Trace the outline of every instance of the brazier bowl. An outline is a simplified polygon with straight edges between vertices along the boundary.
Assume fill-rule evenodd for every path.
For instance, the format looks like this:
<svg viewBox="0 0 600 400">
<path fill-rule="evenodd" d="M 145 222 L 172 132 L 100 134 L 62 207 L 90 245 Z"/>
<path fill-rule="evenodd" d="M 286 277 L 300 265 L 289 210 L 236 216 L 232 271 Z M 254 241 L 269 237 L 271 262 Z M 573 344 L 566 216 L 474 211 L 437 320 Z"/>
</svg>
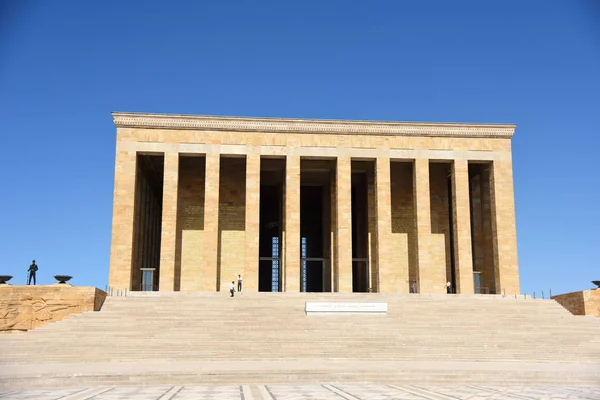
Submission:
<svg viewBox="0 0 600 400">
<path fill-rule="evenodd" d="M 7 275 L 0 275 L 0 284 L 7 284 L 5 283 L 13 278 L 14 277 Z"/>
<path fill-rule="evenodd" d="M 54 277 L 58 282 L 60 284 L 64 284 L 71 279 L 72 279 L 72 276 L 64 275 L 55 275 Z"/>
</svg>

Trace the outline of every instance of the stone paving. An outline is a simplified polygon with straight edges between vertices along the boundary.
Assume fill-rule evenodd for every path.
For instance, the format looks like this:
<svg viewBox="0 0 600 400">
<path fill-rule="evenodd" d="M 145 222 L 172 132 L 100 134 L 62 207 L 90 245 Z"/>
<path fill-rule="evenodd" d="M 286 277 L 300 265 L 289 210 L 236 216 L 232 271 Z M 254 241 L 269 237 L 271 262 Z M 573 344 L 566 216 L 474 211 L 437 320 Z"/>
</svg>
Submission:
<svg viewBox="0 0 600 400">
<path fill-rule="evenodd" d="M 289 400 L 372 400 L 458 400 L 517 399 L 525 400 L 562 399 L 600 400 L 600 385 L 595 387 L 565 386 L 501 386 L 463 385 L 447 386 L 359 384 L 335 383 L 336 384 L 292 385 L 287 384 L 207 386 L 129 386 L 34 390 L 0 391 L 0 399 L 31 400 L 160 400 Z"/>
</svg>

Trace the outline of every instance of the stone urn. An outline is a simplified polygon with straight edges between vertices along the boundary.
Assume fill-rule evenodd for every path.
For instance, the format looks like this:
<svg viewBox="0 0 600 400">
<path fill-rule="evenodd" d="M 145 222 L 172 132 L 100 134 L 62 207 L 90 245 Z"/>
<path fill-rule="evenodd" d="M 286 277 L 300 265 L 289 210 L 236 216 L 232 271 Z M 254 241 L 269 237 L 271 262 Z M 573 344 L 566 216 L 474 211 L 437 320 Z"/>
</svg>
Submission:
<svg viewBox="0 0 600 400">
<path fill-rule="evenodd" d="M 58 282 L 58 284 L 66 284 L 71 278 L 72 280 L 72 276 L 64 275 L 55 275 L 54 277 Z"/>
<path fill-rule="evenodd" d="M 0 275 L 0 284 L 8 284 L 6 283 L 14 277 L 7 275 L 6 275 Z"/>
</svg>

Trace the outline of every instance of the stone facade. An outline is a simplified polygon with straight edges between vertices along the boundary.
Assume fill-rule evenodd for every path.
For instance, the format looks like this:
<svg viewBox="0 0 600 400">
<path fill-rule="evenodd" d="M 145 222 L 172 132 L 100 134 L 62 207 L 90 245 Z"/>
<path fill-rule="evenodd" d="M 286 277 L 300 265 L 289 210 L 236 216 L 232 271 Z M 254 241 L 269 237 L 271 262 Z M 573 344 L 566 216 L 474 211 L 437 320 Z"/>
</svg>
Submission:
<svg viewBox="0 0 600 400">
<path fill-rule="evenodd" d="M 342 292 L 365 291 L 408 293 L 414 280 L 420 293 L 442 293 L 448 280 L 456 292 L 519 293 L 511 145 L 515 125 L 375 122 L 215 117 L 151 114 L 113 113 L 117 134 L 114 203 L 109 285 L 115 289 L 177 291 L 225 291 L 238 274 L 243 274 L 245 290 L 256 291 L 265 284 L 265 268 L 281 268 L 272 272 L 274 290 L 297 292 L 316 284 L 321 290 Z M 263 200 L 280 205 L 280 221 L 266 221 L 259 215 Z M 309 192 L 322 198 L 322 204 L 307 210 L 301 205 L 310 200 Z M 267 199 L 260 196 L 267 186 L 275 188 L 267 193 L 281 193 L 281 199 Z M 277 249 L 264 254 L 269 244 L 260 241 L 272 238 Z"/>
<path fill-rule="evenodd" d="M 600 317 L 600 289 L 595 289 L 591 290 L 587 290 L 569 293 L 553 296 L 552 299 L 556 301 L 574 315 L 588 315 Z"/>
<path fill-rule="evenodd" d="M 99 311 L 106 297 L 106 292 L 93 287 L 75 287 L 64 284 L 58 284 L 49 286 L 22 286 L 0 285 L 0 331 L 24 331 L 34 329 L 51 322 L 59 321 L 73 314 L 77 314 L 88 311 Z"/>
</svg>

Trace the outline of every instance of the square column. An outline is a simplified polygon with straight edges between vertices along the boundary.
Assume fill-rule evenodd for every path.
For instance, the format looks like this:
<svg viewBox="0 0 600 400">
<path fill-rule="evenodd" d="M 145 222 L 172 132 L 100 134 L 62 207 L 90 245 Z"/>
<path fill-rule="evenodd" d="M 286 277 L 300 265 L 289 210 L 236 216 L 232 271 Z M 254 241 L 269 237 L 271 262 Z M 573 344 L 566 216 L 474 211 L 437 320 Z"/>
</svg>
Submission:
<svg viewBox="0 0 600 400">
<path fill-rule="evenodd" d="M 456 277 L 456 293 L 469 294 L 474 294 L 473 265 L 471 235 L 470 206 L 469 175 L 467 160 L 455 160 L 453 164 L 452 177 L 452 192 L 453 196 L 452 201 L 453 225 L 454 245 L 454 257 Z"/>
<path fill-rule="evenodd" d="M 380 292 L 379 283 L 379 269 L 377 259 L 378 252 L 377 239 L 378 235 L 377 230 L 378 213 L 377 208 L 377 196 L 375 179 L 376 171 L 376 164 L 373 162 L 373 171 L 367 174 L 367 197 L 368 239 L 368 250 L 369 276 L 369 288 L 375 293 Z"/>
<path fill-rule="evenodd" d="M 286 159 L 285 196 L 285 243 L 285 270 L 284 275 L 285 279 L 284 286 L 284 291 L 289 292 L 300 292 L 300 188 L 300 156 L 288 155 Z"/>
<path fill-rule="evenodd" d="M 200 281 L 202 291 L 218 291 L 217 276 L 219 225 L 219 210 L 220 154 L 206 154 L 205 179 L 204 223 L 204 234 L 203 241 L 204 247 Z"/>
<path fill-rule="evenodd" d="M 110 260 L 109 286 L 116 290 L 131 290 L 132 266 L 132 253 L 134 226 L 134 215 L 136 190 L 137 156 L 135 151 L 120 151 L 118 143 L 116 154 L 114 188 L 114 195 Z"/>
<path fill-rule="evenodd" d="M 245 227 L 245 268 L 242 276 L 243 280 L 243 290 L 256 292 L 258 289 L 259 247 L 259 241 L 260 233 L 259 229 L 260 217 L 260 154 L 248 153 L 246 160 L 246 182 Z"/>
<path fill-rule="evenodd" d="M 518 268 L 516 230 L 512 168 L 512 161 L 509 157 L 507 160 L 498 160 L 493 162 L 491 174 L 491 198 L 492 226 L 494 257 L 494 265 L 496 293 L 520 294 L 520 286 Z"/>
<path fill-rule="evenodd" d="M 402 288 L 407 285 L 398 285 L 396 275 L 399 271 L 394 271 L 392 267 L 392 247 L 391 214 L 391 189 L 390 158 L 376 158 L 375 174 L 376 208 L 377 218 L 376 223 L 377 257 L 378 275 L 377 280 L 379 291 L 383 293 L 402 292 Z"/>
<path fill-rule="evenodd" d="M 337 276 L 334 277 L 337 284 L 338 292 L 352 293 L 353 288 L 352 253 L 352 222 L 351 179 L 351 161 L 350 157 L 338 157 L 336 171 L 336 221 L 337 239 L 336 246 Z"/>
<path fill-rule="evenodd" d="M 431 218 L 429 172 L 429 159 L 416 159 L 414 162 L 414 177 L 413 181 L 414 203 L 414 207 L 416 219 L 417 253 L 417 277 L 418 293 L 430 293 L 429 283 L 429 279 L 427 275 L 427 269 L 429 266 L 428 239 L 431 234 Z M 446 282 L 439 282 L 440 287 Z"/>
<path fill-rule="evenodd" d="M 417 257 L 417 281 L 419 293 L 445 293 L 445 285 L 447 281 L 446 275 L 445 254 L 445 238 L 443 234 L 431 234 L 431 207 L 430 200 L 429 159 L 415 159 L 414 166 L 414 177 L 413 181 L 414 201 L 414 207 L 416 215 Z"/>
<path fill-rule="evenodd" d="M 329 236 L 329 250 L 330 254 L 329 273 L 328 279 L 330 283 L 330 292 L 338 292 L 338 282 L 336 278 L 338 275 L 337 250 L 337 207 L 337 183 L 333 174 L 331 174 L 329 182 L 329 190 L 330 194 L 329 199 L 330 229 L 326 232 Z"/>
<path fill-rule="evenodd" d="M 177 152 L 166 152 L 164 156 L 164 173 L 163 196 L 161 233 L 160 273 L 159 286 L 159 291 L 175 291 L 175 262 L 176 252 L 177 218 L 178 185 L 179 155 Z"/>
</svg>

